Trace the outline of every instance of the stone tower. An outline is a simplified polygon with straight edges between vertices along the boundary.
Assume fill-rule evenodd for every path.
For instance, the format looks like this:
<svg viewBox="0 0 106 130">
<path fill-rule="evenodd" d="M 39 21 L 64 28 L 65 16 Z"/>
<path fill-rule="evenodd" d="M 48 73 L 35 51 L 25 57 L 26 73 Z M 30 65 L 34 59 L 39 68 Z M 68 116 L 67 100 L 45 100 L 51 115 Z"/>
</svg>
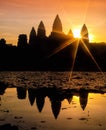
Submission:
<svg viewBox="0 0 106 130">
<path fill-rule="evenodd" d="M 18 47 L 26 47 L 27 45 L 27 35 L 25 34 L 20 34 L 18 37 Z"/>
<path fill-rule="evenodd" d="M 89 37 L 88 30 L 85 24 L 82 26 L 81 33 L 82 41 L 85 43 L 89 43 Z"/>
<path fill-rule="evenodd" d="M 32 27 L 29 37 L 29 43 L 30 45 L 34 45 L 36 41 L 36 32 L 34 28 L 35 27 Z"/>
<path fill-rule="evenodd" d="M 37 37 L 45 37 L 46 36 L 46 32 L 45 27 L 43 21 L 41 21 L 38 27 L 37 33 Z"/>
<path fill-rule="evenodd" d="M 58 14 L 57 16 L 56 14 L 56 17 L 53 24 L 52 28 L 52 32 L 62 32 L 62 25 L 61 21 Z"/>
</svg>

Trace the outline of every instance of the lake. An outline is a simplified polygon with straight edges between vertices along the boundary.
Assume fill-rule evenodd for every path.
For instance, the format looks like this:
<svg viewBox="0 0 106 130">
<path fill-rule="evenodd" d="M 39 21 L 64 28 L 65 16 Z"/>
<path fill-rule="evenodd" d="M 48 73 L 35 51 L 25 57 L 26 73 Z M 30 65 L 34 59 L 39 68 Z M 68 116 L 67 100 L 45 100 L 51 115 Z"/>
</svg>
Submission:
<svg viewBox="0 0 106 130">
<path fill-rule="evenodd" d="M 4 130 L 5 128 L 9 128 L 19 130 L 57 130 L 71 130 L 69 129 L 76 130 L 106 130 L 106 105 L 105 107 L 106 101 L 106 73 L 98 72 L 72 72 L 74 73 L 66 72 L 55 72 L 47 71 L 49 72 L 29 71 L 23 71 L 17 72 L 19 71 L 10 72 L 2 71 L 0 74 L 0 130 Z"/>
</svg>

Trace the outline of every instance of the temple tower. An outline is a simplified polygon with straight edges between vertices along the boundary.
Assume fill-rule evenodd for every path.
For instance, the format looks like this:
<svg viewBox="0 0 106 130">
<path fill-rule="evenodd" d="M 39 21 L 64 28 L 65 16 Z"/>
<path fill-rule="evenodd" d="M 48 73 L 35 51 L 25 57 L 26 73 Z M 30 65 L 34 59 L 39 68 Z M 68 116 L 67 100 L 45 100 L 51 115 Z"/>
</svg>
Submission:
<svg viewBox="0 0 106 130">
<path fill-rule="evenodd" d="M 62 32 L 62 25 L 61 21 L 58 14 L 57 16 L 56 14 L 56 17 L 53 24 L 52 28 L 52 32 Z"/>
<path fill-rule="evenodd" d="M 85 24 L 82 26 L 81 33 L 82 41 L 85 43 L 89 43 L 89 37 L 88 30 Z"/>
<path fill-rule="evenodd" d="M 25 34 L 20 34 L 18 37 L 18 47 L 26 47 L 27 45 L 27 35 Z"/>
<path fill-rule="evenodd" d="M 45 37 L 46 36 L 46 32 L 45 27 L 43 21 L 41 21 L 38 27 L 37 33 L 37 37 Z"/>
<path fill-rule="evenodd" d="M 34 45 L 36 41 L 36 32 L 34 28 L 35 27 L 32 27 L 29 37 L 29 43 L 30 45 Z"/>
<path fill-rule="evenodd" d="M 72 30 L 70 29 L 68 33 L 68 37 L 73 38 L 74 36 Z"/>
</svg>

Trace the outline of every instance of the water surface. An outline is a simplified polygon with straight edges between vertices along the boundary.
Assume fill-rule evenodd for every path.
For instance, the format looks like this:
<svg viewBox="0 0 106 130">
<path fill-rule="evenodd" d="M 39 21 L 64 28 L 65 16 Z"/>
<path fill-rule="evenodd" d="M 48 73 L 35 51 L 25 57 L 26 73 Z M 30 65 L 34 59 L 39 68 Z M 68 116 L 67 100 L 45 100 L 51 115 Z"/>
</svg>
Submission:
<svg viewBox="0 0 106 130">
<path fill-rule="evenodd" d="M 0 87 L 0 126 L 9 123 L 9 124 L 17 126 L 19 130 L 29 130 L 33 129 L 44 130 L 71 130 L 69 129 L 76 130 L 106 130 L 106 105 L 105 107 L 106 102 L 106 98 L 105 89 L 106 91 L 105 77 L 101 73 L 79 72 L 74 73 L 71 82 L 68 81 L 69 76 L 69 72 L 0 72 L 0 82 L 1 80 Z"/>
</svg>

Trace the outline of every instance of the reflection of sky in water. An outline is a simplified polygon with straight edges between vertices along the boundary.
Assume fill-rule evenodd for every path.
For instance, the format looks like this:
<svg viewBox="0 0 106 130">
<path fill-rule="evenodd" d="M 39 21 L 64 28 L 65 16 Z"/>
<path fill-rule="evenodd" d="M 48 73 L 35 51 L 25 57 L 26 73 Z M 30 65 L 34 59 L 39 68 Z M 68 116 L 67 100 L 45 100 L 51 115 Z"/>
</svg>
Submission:
<svg viewBox="0 0 106 130">
<path fill-rule="evenodd" d="M 4 94 L 0 96 L 1 98 L 0 105 L 1 103 L 0 110 L 0 125 L 7 123 L 5 122 L 9 123 L 14 124 L 19 126 L 20 130 L 27 129 L 36 128 L 40 130 L 66 130 L 71 130 L 69 129 L 76 130 L 86 130 L 105 130 L 106 128 L 106 105 L 105 107 L 106 102 L 105 97 L 106 99 L 106 94 L 97 94 L 89 93 L 88 96 L 87 104 L 84 110 L 82 108 L 80 103 L 84 101 L 80 101 L 81 96 L 77 92 L 73 94 L 73 97 L 69 99 L 68 97 L 63 98 L 62 101 L 60 101 L 61 98 L 56 100 L 56 98 L 45 96 L 44 106 L 43 107 L 41 111 L 42 112 L 39 112 L 37 104 L 37 98 L 35 98 L 35 99 L 32 106 L 31 106 L 29 98 L 28 91 L 26 91 L 26 97 L 23 99 L 19 99 L 17 93 L 18 93 L 16 88 L 7 88 Z M 58 114 L 57 119 L 55 119 L 55 115 L 53 113 L 53 106 L 56 109 L 60 108 L 59 107 L 59 102 L 61 102 L 61 104 L 60 110 Z M 86 98 L 82 99 L 85 100 L 85 99 Z"/>
</svg>

